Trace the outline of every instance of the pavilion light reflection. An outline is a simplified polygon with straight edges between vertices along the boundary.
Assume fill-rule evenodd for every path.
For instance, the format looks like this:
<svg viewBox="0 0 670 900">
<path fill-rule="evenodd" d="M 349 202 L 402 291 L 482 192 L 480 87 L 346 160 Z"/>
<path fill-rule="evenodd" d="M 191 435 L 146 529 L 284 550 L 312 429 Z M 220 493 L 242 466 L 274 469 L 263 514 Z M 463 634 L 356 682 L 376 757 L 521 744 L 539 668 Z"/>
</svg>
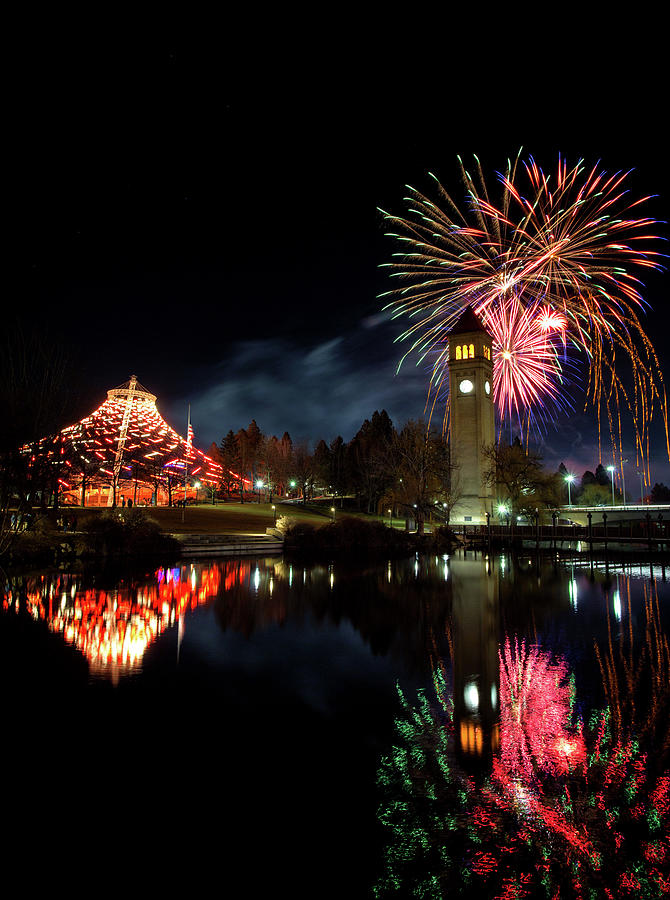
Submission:
<svg viewBox="0 0 670 900">
<path fill-rule="evenodd" d="M 242 571 L 248 572 L 248 566 L 243 569 L 236 562 L 200 567 L 185 567 L 182 572 L 178 568 L 167 570 L 157 569 L 145 584 L 136 587 L 131 583 L 121 583 L 117 589 L 109 591 L 84 584 L 62 573 L 26 579 L 25 600 L 29 614 L 35 619 L 45 619 L 50 630 L 61 635 L 65 641 L 78 649 L 87 658 L 92 674 L 117 681 L 119 677 L 139 670 L 144 651 L 189 608 L 194 608 L 215 596 L 219 589 L 222 570 L 226 571 L 231 585 L 239 581 Z M 14 599 L 12 592 L 5 589 L 3 604 L 7 609 Z"/>
</svg>

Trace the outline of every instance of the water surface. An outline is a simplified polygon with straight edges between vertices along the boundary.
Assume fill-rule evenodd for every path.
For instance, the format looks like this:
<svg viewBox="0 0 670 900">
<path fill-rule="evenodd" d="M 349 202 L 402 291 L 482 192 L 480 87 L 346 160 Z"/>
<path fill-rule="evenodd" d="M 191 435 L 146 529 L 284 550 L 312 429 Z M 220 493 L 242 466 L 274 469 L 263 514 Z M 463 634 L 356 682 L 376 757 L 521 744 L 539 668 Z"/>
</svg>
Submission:
<svg viewBox="0 0 670 900">
<path fill-rule="evenodd" d="M 558 559 L 460 554 L 367 565 L 296 566 L 275 558 L 208 561 L 123 574 L 102 571 L 64 572 L 7 578 L 3 587 L 2 650 L 7 746 L 5 780 L 18 863 L 27 887 L 46 879 L 81 894 L 107 889 L 110 878 L 140 896 L 163 890 L 212 890 L 244 898 L 286 892 L 291 896 L 607 896 L 608 889 L 660 897 L 668 871 L 668 608 L 670 592 L 661 567 L 572 563 Z"/>
</svg>

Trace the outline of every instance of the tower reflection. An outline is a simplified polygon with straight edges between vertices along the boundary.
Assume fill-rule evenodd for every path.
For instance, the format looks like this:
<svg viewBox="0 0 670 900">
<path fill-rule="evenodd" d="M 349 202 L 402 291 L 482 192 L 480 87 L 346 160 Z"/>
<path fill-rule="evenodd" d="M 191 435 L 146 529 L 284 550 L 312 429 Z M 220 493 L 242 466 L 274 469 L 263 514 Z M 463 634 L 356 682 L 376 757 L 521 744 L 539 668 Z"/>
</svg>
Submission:
<svg viewBox="0 0 670 900">
<path fill-rule="evenodd" d="M 457 558 L 450 560 L 452 597 L 453 637 L 454 730 L 457 753 L 463 762 L 489 764 L 493 753 L 498 749 L 500 737 L 499 715 L 500 669 L 498 652 L 500 626 L 498 581 L 486 559 Z"/>
</svg>

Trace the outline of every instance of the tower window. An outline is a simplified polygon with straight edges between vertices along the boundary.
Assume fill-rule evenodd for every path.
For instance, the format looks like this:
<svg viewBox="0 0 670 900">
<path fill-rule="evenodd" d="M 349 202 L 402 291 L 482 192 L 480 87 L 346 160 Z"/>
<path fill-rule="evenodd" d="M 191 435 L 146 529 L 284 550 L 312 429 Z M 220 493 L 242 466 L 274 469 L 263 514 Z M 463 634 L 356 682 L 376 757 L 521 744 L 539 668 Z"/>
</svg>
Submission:
<svg viewBox="0 0 670 900">
<path fill-rule="evenodd" d="M 458 345 L 456 347 L 456 358 L 457 360 L 461 360 L 462 356 L 462 352 L 461 347 L 462 346 Z"/>
<path fill-rule="evenodd" d="M 470 358 L 474 359 L 475 353 L 473 344 L 469 344 L 469 358 Z"/>
</svg>

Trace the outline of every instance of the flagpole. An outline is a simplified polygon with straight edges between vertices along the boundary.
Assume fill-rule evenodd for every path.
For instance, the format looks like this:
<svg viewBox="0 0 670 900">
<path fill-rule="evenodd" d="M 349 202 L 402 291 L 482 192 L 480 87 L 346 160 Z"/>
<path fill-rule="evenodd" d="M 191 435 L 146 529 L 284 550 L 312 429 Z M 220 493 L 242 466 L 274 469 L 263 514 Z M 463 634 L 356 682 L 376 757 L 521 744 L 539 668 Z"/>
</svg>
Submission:
<svg viewBox="0 0 670 900">
<path fill-rule="evenodd" d="M 187 437 L 186 446 L 186 450 L 184 462 L 184 496 L 181 521 L 184 522 L 186 502 L 187 479 L 188 471 L 188 458 L 190 450 L 189 444 L 189 440 L 191 432 L 190 413 L 190 403 L 188 409 Z"/>
</svg>

